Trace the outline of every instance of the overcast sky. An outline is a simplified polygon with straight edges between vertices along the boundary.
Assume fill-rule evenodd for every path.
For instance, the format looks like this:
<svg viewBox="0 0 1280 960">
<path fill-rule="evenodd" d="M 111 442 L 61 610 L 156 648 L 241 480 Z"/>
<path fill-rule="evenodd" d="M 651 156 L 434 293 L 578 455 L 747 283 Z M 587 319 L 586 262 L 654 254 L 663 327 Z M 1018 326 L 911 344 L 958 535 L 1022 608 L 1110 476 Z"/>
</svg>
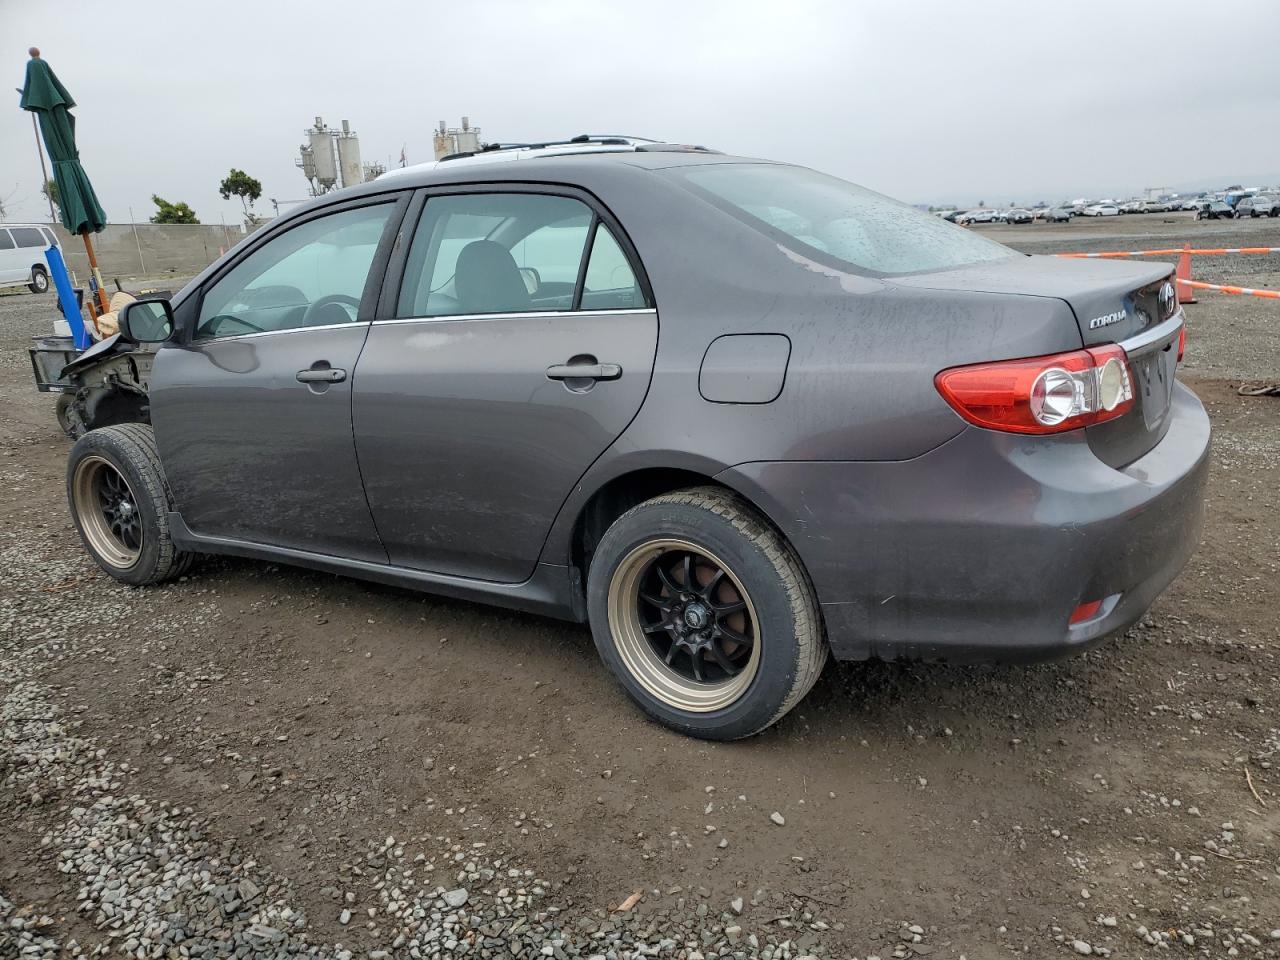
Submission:
<svg viewBox="0 0 1280 960">
<path fill-rule="evenodd" d="M 1280 180 L 1280 0 L 917 0 L 470 0 L 398 2 L 223 0 L 216 4 L 170 0 L 0 0 L 0 70 L 20 87 L 29 46 L 37 45 L 77 101 L 78 137 L 83 161 L 111 221 L 150 217 L 152 193 L 190 203 L 204 222 L 239 221 L 240 204 L 218 197 L 217 183 L 233 165 L 262 180 L 265 198 L 302 199 L 307 183 L 293 164 L 305 130 L 317 113 L 333 126 L 349 118 L 367 160 L 429 160 L 434 122 L 469 116 L 487 140 L 534 140 L 592 132 L 628 133 L 806 164 L 908 200 L 998 205 L 1090 195 L 1119 197 L 1156 185 L 1218 184 L 1259 175 Z M 0 116 L 0 193 L 11 220 L 46 217 L 30 120 L 13 95 Z"/>
</svg>

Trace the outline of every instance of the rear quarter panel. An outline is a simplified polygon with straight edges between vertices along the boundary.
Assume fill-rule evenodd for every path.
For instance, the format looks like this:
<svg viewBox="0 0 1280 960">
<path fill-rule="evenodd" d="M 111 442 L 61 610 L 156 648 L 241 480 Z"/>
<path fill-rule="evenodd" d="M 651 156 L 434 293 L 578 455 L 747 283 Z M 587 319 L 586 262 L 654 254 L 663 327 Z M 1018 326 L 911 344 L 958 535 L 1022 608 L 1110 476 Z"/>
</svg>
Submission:
<svg viewBox="0 0 1280 960">
<path fill-rule="evenodd" d="M 586 499 L 606 482 L 629 471 L 649 467 L 675 467 L 710 474 L 744 462 L 791 460 L 891 461 L 915 458 L 955 436 L 966 426 L 933 388 L 933 375 L 952 365 L 1078 349 L 1081 337 L 1068 304 L 1051 298 L 904 289 L 871 277 L 840 271 L 804 258 L 662 179 L 648 190 L 609 190 L 606 183 L 595 188 L 628 232 L 650 278 L 658 310 L 660 331 L 652 385 L 640 413 L 619 440 L 592 466 L 566 502 L 542 557 L 546 562 L 565 563 L 573 522 Z M 708 347 L 719 336 L 745 333 L 778 333 L 790 338 L 791 351 L 782 392 L 772 403 L 709 403 L 698 392 L 699 367 Z"/>
</svg>

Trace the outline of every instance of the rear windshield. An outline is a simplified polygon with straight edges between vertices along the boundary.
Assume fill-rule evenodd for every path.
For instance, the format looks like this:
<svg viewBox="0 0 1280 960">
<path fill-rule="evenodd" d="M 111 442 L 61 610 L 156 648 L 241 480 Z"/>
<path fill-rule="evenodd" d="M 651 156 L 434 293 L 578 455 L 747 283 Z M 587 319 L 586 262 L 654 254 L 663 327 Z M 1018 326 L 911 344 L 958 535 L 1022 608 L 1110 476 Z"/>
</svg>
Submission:
<svg viewBox="0 0 1280 960">
<path fill-rule="evenodd" d="M 684 181 L 694 192 L 787 247 L 840 268 L 880 276 L 936 271 L 1018 255 L 1010 248 L 887 197 L 842 180 L 799 167 L 777 164 L 713 164 L 672 168 L 670 172 Z"/>
</svg>

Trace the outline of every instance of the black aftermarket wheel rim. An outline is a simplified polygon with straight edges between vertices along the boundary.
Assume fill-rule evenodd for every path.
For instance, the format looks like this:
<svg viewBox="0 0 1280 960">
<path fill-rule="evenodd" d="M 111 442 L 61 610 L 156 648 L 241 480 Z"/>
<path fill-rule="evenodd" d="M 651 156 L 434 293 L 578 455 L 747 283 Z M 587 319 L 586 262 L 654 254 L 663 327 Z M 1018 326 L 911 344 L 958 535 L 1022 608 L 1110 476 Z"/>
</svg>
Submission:
<svg viewBox="0 0 1280 960">
<path fill-rule="evenodd" d="M 72 498 L 85 537 L 96 554 L 111 566 L 126 570 L 137 562 L 143 543 L 142 522 L 138 510 L 138 503 L 127 480 L 114 464 L 100 456 L 88 456 L 78 464 L 73 475 Z"/>
<path fill-rule="evenodd" d="M 707 549 L 683 540 L 651 541 L 632 550 L 620 563 L 610 585 L 609 604 L 610 625 L 618 652 L 633 677 L 650 693 L 669 706 L 698 713 L 721 709 L 740 699 L 759 670 L 761 640 L 755 609 L 749 594 L 727 564 Z"/>
</svg>

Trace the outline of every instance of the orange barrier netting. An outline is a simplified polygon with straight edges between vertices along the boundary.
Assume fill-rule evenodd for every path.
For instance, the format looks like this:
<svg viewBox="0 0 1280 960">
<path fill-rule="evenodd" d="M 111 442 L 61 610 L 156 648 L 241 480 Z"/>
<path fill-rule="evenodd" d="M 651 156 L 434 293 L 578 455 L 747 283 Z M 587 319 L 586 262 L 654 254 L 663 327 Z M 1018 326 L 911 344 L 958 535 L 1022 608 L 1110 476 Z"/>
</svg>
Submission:
<svg viewBox="0 0 1280 960">
<path fill-rule="evenodd" d="M 1264 290 L 1228 285 L 1222 285 L 1176 278 L 1176 282 L 1194 288 L 1206 289 L 1236 295 L 1248 295 L 1266 298 L 1280 299 L 1280 291 L 1270 290 Z"/>
<path fill-rule="evenodd" d="M 1058 253 L 1054 256 L 1073 258 L 1118 258 L 1140 256 L 1161 256 L 1180 255 L 1187 253 L 1194 255 L 1259 254 L 1280 253 L 1280 247 L 1250 247 L 1246 248 L 1214 248 L 1194 249 L 1176 248 L 1149 250 L 1094 252 L 1089 253 L 1079 252 Z"/>
</svg>

